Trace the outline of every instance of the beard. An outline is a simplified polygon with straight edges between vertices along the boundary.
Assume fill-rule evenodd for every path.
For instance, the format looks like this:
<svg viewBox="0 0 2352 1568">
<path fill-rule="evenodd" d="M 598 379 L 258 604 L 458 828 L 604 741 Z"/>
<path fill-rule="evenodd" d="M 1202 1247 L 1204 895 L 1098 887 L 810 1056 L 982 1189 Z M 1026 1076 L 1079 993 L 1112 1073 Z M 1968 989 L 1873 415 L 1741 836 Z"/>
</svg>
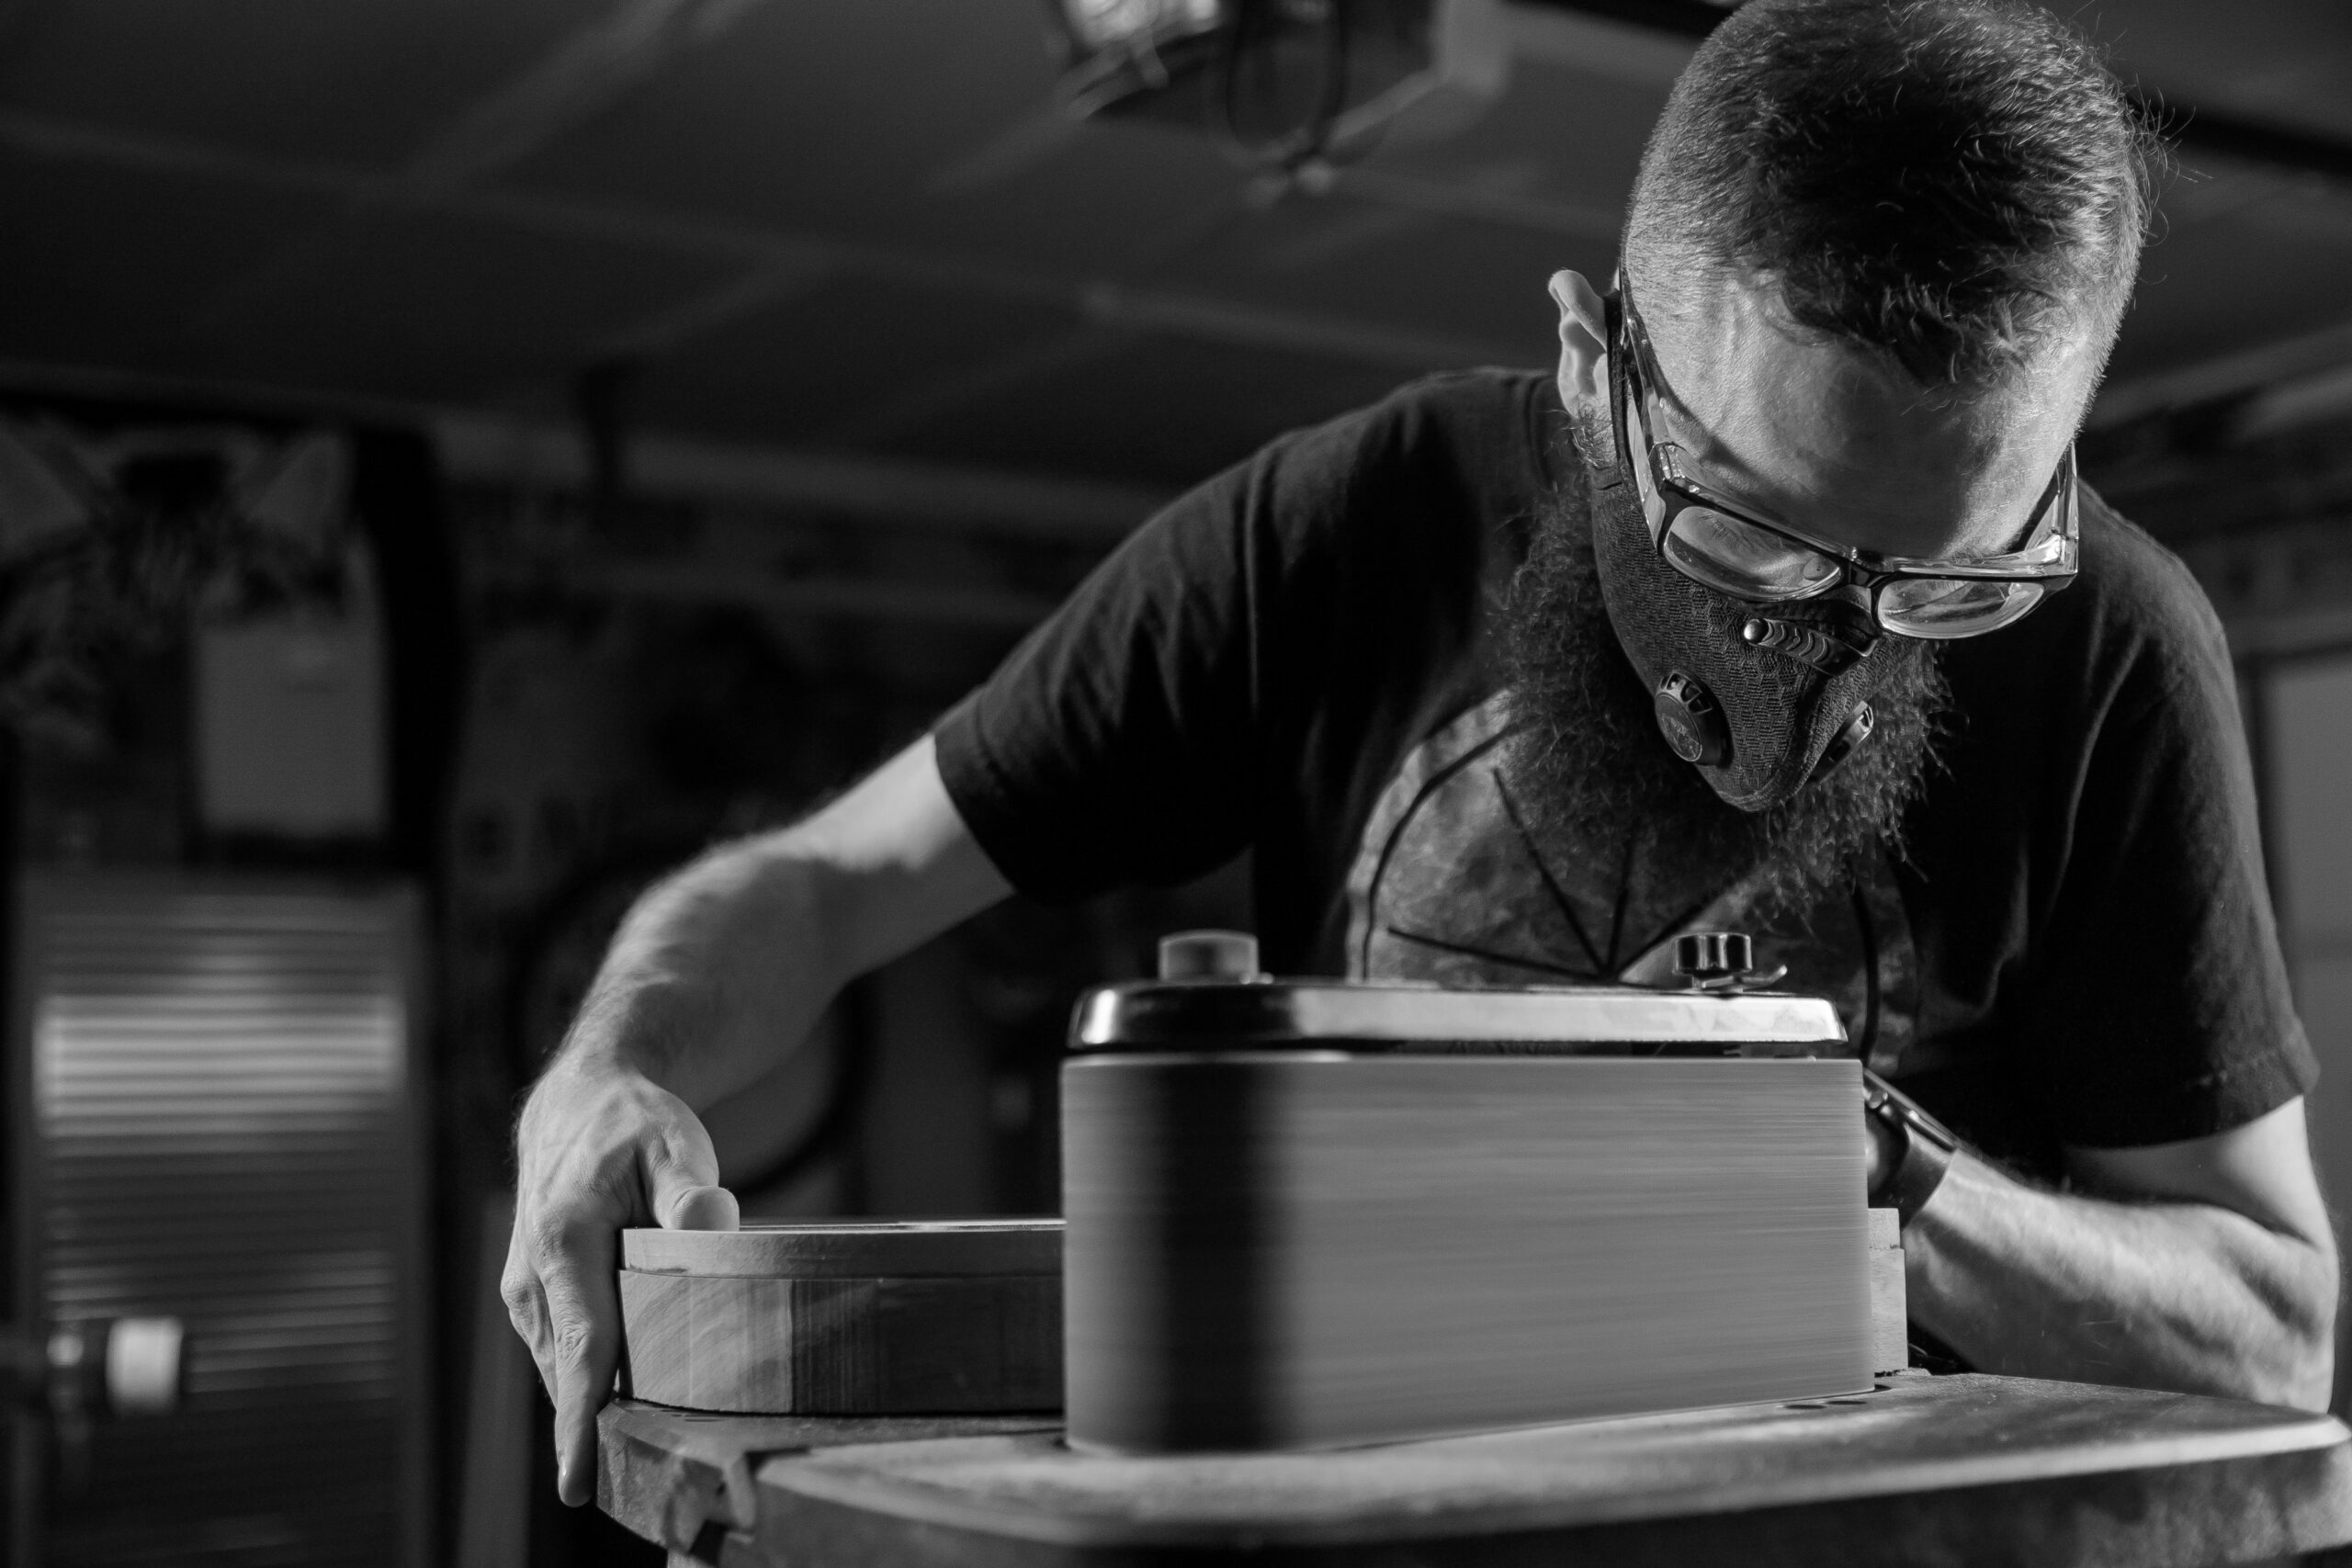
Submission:
<svg viewBox="0 0 2352 1568">
<path fill-rule="evenodd" d="M 1879 678 L 1870 695 L 1877 728 L 1838 766 L 1777 806 L 1752 814 L 1724 803 L 1694 767 L 1675 757 L 1656 728 L 1652 697 L 1620 646 L 1603 600 L 1592 539 L 1596 509 L 1623 502 L 1622 494 L 1591 494 L 1582 463 L 1561 464 L 1578 491 L 1555 494 L 1535 519 L 1529 554 L 1514 578 L 1503 612 L 1504 649 L 1519 730 L 1507 769 L 1532 835 L 1555 865 L 1600 852 L 1623 855 L 1665 903 L 1695 907 L 1743 876 L 1756 888 L 1758 911 L 1802 917 L 1826 894 L 1851 886 L 1873 855 L 1904 856 L 1903 819 L 1935 767 L 1935 741 L 1951 705 L 1936 644 L 1889 635 L 1871 655 Z"/>
</svg>

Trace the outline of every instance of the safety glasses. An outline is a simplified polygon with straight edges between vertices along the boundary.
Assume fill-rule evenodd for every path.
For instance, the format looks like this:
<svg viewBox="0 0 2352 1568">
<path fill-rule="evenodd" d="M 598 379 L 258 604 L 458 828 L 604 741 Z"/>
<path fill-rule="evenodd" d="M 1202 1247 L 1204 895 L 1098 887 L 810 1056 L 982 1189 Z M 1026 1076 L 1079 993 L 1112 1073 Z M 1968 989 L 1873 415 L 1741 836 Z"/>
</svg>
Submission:
<svg viewBox="0 0 2352 1568">
<path fill-rule="evenodd" d="M 1654 439 L 1652 418 L 1659 378 L 1653 353 L 1621 271 L 1610 305 L 1611 366 L 1619 461 L 1634 478 L 1654 547 L 1674 570 L 1700 584 L 1740 600 L 1770 604 L 1805 600 L 1849 581 L 1867 592 L 1874 623 L 1888 632 L 1917 638 L 1952 639 L 1979 636 L 2014 624 L 2075 577 L 2080 558 L 2075 459 L 2071 444 L 2036 508 L 2022 547 L 2005 554 L 1957 561 L 1884 557 L 1809 536 L 1800 528 L 1758 516 L 1715 492 L 1687 470 L 1681 447 Z"/>
</svg>

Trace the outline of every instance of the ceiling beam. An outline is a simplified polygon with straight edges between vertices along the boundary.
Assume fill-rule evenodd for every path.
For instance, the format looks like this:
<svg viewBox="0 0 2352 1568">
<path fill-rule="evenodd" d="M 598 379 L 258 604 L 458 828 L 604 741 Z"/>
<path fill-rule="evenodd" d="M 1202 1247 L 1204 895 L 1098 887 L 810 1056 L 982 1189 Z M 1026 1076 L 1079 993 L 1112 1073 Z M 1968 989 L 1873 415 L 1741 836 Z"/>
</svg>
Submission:
<svg viewBox="0 0 2352 1568">
<path fill-rule="evenodd" d="M 784 579 L 720 565 L 608 564 L 573 558 L 565 561 L 560 581 L 565 592 L 641 602 L 701 606 L 719 602 L 791 618 L 820 617 L 954 626 L 1010 637 L 1023 633 L 1047 617 L 1060 604 L 1057 596 L 992 585 L 942 583 L 835 575 Z M 546 582 L 529 571 L 512 569 L 490 573 L 483 586 L 544 592 Z"/>
<path fill-rule="evenodd" d="M 569 35 L 539 61 L 457 116 L 407 161 L 394 182 L 399 192 L 423 198 L 504 172 L 527 159 L 560 136 L 621 103 L 681 55 L 714 42 L 758 5 L 760 0 L 623 0 L 602 17 Z"/>
<path fill-rule="evenodd" d="M 654 310 L 597 338 L 584 357 L 594 362 L 653 361 L 737 319 L 775 307 L 815 291 L 835 276 L 830 267 L 800 256 L 757 262 L 707 289 Z"/>
<path fill-rule="evenodd" d="M 1339 170 L 1331 176 L 1332 190 L 1376 205 L 1423 217 L 1476 221 L 1615 246 L 1623 222 L 1622 210 L 1549 197 L 1528 197 L 1473 182 L 1434 180 L 1358 165 Z"/>
<path fill-rule="evenodd" d="M 653 78 L 679 54 L 716 40 L 760 0 L 622 0 L 595 20 L 565 36 L 539 60 L 448 120 L 396 170 L 346 192 L 344 209 L 222 287 L 195 310 L 192 325 L 198 332 L 228 322 L 276 286 L 313 267 L 331 254 L 344 229 L 356 217 L 385 209 L 427 206 L 523 163 L 568 131 L 612 108 Z"/>
<path fill-rule="evenodd" d="M 912 526 L 1106 544 L 1116 541 L 1173 498 L 1163 489 L 1109 481 L 752 444 L 717 442 L 656 433 L 631 437 L 628 457 L 630 492 L 650 498 L 798 507 Z M 458 481 L 560 491 L 584 491 L 591 474 L 591 456 L 582 433 L 568 423 L 511 416 L 492 409 L 460 408 L 237 382 L 0 359 L 0 396 L 151 406 L 197 417 L 401 426 L 421 430 L 433 440 L 445 476 Z"/>
<path fill-rule="evenodd" d="M 1082 313 L 1103 325 L 1250 348 L 1349 359 L 1403 371 L 1523 361 L 1543 341 L 1533 336 L 1525 344 L 1465 338 L 1345 319 L 1279 310 L 1191 292 L 1100 282 L 1087 285 L 1079 295 Z M 1542 313 L 1531 305 L 1531 322 L 1542 322 Z"/>
<path fill-rule="evenodd" d="M 2295 127 L 2247 118 L 2170 99 L 2161 93 L 2134 92 L 2135 100 L 2172 143 L 2186 152 L 2321 179 L 2332 185 L 2352 186 L 2352 141 Z"/>
<path fill-rule="evenodd" d="M 1705 39 L 1737 6 L 1738 0 L 1514 0 L 1519 4 L 1544 6 L 1624 23 L 1696 41 Z"/>
<path fill-rule="evenodd" d="M 688 501 L 756 502 L 980 533 L 1025 535 L 1106 544 L 1123 536 L 1171 499 L 1169 491 L 1120 483 L 747 444 L 733 444 L 650 433 L 632 437 L 628 449 L 628 489 L 632 496 Z M 558 491 L 582 491 L 591 479 L 591 456 L 582 434 L 566 423 L 503 418 L 483 411 L 435 411 L 428 420 L 445 471 L 452 479 Z"/>
<path fill-rule="evenodd" d="M 815 433 L 821 443 L 855 448 L 891 443 L 936 420 L 951 419 L 956 412 L 1018 393 L 1024 386 L 1046 377 L 1074 372 L 1129 348 L 1134 336 L 1090 323 L 1044 337 L 984 360 L 967 369 L 922 378 L 877 404 L 853 412 Z"/>
<path fill-rule="evenodd" d="M 1678 29 L 1637 23 L 1612 12 L 1523 2 L 1499 6 L 1510 56 L 1665 93 L 1687 64 L 1695 47 L 1696 38 Z"/>
<path fill-rule="evenodd" d="M 2162 371 L 2110 382 L 2100 390 L 2086 424 L 2093 429 L 2109 428 L 2172 411 L 2216 403 L 2267 389 L 2287 387 L 2317 378 L 2335 378 L 2352 359 L 2352 321 L 2344 321 L 2314 331 Z"/>
</svg>

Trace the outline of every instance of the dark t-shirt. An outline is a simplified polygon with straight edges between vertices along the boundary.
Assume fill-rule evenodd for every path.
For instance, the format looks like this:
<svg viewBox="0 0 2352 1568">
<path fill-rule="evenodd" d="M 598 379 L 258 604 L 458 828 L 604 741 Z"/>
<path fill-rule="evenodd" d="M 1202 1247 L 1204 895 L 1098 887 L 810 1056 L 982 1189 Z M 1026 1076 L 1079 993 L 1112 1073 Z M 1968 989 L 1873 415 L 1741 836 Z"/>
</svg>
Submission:
<svg viewBox="0 0 2352 1568">
<path fill-rule="evenodd" d="M 1132 537 L 937 730 L 944 784 L 983 848 L 1017 888 L 1047 900 L 1193 877 L 1252 846 L 1259 935 L 1272 970 L 1479 984 L 1612 979 L 1661 984 L 1676 931 L 1726 926 L 1757 933 L 1761 963 L 1788 963 L 1791 985 L 1832 997 L 1859 1053 L 1990 1153 L 2047 1173 L 2061 1145 L 2133 1146 L 2200 1136 L 2240 1124 L 2307 1090 L 2317 1071 L 2292 1009 L 2263 883 L 2250 778 L 2223 637 L 2207 602 L 2177 558 L 2085 492 L 2082 576 L 2015 628 L 1944 647 L 1956 717 L 1905 831 L 1909 851 L 1803 917 L 1767 917 L 1740 884 L 1662 922 L 1626 902 L 1624 867 L 1548 865 L 1520 826 L 1498 777 L 1513 719 L 1495 643 L 1496 616 L 1539 509 L 1564 477 L 1548 467 L 1559 407 L 1544 376 L 1488 371 L 1431 378 L 1327 425 L 1289 435 L 1178 501 Z"/>
</svg>

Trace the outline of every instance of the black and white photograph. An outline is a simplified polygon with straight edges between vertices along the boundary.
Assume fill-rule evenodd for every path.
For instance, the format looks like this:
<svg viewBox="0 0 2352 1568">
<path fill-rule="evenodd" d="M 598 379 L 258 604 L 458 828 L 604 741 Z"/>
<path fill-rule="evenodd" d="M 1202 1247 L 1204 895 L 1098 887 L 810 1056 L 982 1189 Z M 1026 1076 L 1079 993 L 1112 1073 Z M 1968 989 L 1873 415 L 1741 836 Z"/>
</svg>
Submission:
<svg viewBox="0 0 2352 1568">
<path fill-rule="evenodd" d="M 2340 1568 L 2352 1562 L 2352 1383 L 2341 1299 L 2352 1193 L 2352 6 L 2300 0 L 0 0 L 0 1568 Z"/>
</svg>

